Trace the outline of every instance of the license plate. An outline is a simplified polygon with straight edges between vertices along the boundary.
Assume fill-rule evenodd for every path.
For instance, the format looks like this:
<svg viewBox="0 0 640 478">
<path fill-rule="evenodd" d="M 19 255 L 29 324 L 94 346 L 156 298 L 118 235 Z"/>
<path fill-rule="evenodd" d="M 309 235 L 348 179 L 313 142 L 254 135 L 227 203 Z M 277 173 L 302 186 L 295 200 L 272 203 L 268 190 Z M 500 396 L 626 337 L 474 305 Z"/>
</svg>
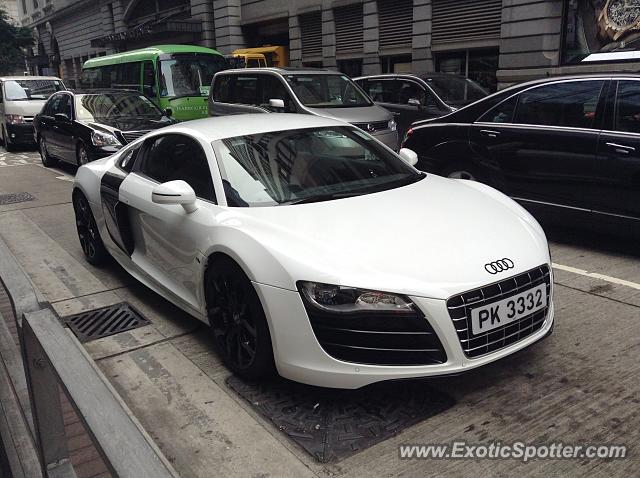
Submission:
<svg viewBox="0 0 640 478">
<path fill-rule="evenodd" d="M 547 306 L 547 293 L 546 284 L 540 285 L 518 294 L 471 310 L 472 328 L 472 335 L 478 335 L 518 320 L 535 312 Z"/>
</svg>

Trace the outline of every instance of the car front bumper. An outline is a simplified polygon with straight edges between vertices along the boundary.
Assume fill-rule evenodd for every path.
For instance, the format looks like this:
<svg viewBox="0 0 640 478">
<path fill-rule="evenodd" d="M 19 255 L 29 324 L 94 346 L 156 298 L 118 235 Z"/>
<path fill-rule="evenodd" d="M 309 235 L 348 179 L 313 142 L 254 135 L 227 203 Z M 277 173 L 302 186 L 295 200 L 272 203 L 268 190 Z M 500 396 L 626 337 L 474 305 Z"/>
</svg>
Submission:
<svg viewBox="0 0 640 478">
<path fill-rule="evenodd" d="M 296 291 L 292 291 L 257 283 L 253 283 L 264 306 L 270 328 L 275 360 L 280 375 L 291 380 L 312 385 L 334 388 L 356 389 L 378 381 L 458 374 L 493 362 L 523 349 L 547 336 L 553 328 L 554 316 L 553 302 L 551 301 L 542 326 L 533 333 L 518 341 L 493 352 L 474 358 L 469 358 L 465 354 L 444 300 L 419 297 L 410 297 L 423 313 L 438 336 L 448 357 L 444 363 L 431 365 L 391 366 L 371 365 L 341 361 L 329 355 L 320 345 L 312 328 L 300 294 Z"/>
<path fill-rule="evenodd" d="M 397 152 L 399 149 L 399 140 L 397 131 L 386 130 L 384 131 L 376 132 L 370 134 L 375 138 L 384 144 L 388 147 Z"/>
<path fill-rule="evenodd" d="M 34 128 L 33 123 L 10 124 L 6 123 L 6 132 L 8 141 L 12 144 L 35 144 L 34 133 Z"/>
</svg>

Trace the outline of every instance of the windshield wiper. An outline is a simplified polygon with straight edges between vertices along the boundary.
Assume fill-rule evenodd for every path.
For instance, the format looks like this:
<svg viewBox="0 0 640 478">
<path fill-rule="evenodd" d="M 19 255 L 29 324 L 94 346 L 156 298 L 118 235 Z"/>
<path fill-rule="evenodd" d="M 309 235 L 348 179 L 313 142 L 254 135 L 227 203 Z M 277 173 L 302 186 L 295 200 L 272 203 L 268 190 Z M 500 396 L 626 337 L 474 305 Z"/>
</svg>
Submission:
<svg viewBox="0 0 640 478">
<path fill-rule="evenodd" d="M 364 194 L 359 191 L 357 192 L 337 192 L 318 195 L 305 197 L 282 203 L 280 205 L 295 205 L 308 203 L 319 202 L 350 197 L 358 196 Z"/>
<path fill-rule="evenodd" d="M 204 95 L 200 95 L 202 94 L 194 92 L 191 94 L 187 94 L 179 95 L 171 97 L 164 97 L 166 98 L 170 101 L 171 101 L 187 97 L 203 98 L 207 97 Z"/>
</svg>

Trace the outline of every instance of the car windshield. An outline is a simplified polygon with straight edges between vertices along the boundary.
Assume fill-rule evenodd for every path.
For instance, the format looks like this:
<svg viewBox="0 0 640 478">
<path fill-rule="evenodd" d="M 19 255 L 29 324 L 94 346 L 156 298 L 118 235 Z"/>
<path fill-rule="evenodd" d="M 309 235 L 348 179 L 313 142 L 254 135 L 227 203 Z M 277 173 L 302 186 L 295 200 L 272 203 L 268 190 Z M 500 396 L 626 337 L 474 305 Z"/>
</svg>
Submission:
<svg viewBox="0 0 640 478">
<path fill-rule="evenodd" d="M 175 55 L 170 59 L 160 61 L 160 74 L 161 96 L 170 98 L 208 96 L 213 76 L 219 71 L 228 68 L 228 64 L 222 55 L 208 54 L 204 55 Z"/>
<path fill-rule="evenodd" d="M 46 99 L 52 94 L 65 88 L 60 80 L 42 79 L 20 79 L 18 80 L 8 80 L 4 82 L 4 91 L 6 100 L 18 101 L 39 100 Z"/>
<path fill-rule="evenodd" d="M 355 128 L 346 126 L 277 131 L 229 138 L 213 142 L 222 178 L 228 205 L 238 207 L 253 207 L 308 203 L 361 195 L 399 187 L 419 180 L 424 176 L 363 132 Z"/>
<path fill-rule="evenodd" d="M 472 80 L 458 76 L 451 75 L 449 76 L 440 76 L 423 78 L 427 83 L 446 104 L 454 106 L 462 106 L 488 96 L 489 92 Z"/>
<path fill-rule="evenodd" d="M 142 117 L 152 119 L 161 120 L 163 116 L 162 112 L 153 102 L 143 95 L 135 94 L 125 94 L 117 92 L 113 93 L 89 94 L 82 94 L 76 95 L 75 106 L 76 104 L 76 117 L 78 120 L 93 121 L 97 121 L 104 119 Z"/>
<path fill-rule="evenodd" d="M 310 107 L 325 108 L 354 107 L 370 106 L 372 103 L 363 91 L 351 80 L 347 76 L 337 74 L 333 75 L 329 74 L 293 74 L 284 76 L 302 105 Z"/>
</svg>

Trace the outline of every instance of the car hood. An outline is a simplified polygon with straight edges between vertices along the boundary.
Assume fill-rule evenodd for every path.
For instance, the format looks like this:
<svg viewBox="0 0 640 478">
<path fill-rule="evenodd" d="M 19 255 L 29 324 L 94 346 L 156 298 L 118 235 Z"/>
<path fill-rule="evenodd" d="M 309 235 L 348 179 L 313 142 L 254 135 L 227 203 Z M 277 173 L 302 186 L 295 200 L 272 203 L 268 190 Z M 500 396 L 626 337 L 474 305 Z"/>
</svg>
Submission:
<svg viewBox="0 0 640 478">
<path fill-rule="evenodd" d="M 417 183 L 392 190 L 351 198 L 307 204 L 257 208 L 226 208 L 226 217 L 217 219 L 222 223 L 242 230 L 257 240 L 282 267 L 282 274 L 254 274 L 253 279 L 270 285 L 295 290 L 297 280 L 304 280 L 393 292 L 417 296 L 444 299 L 454 294 L 490 283 L 549 262 L 548 247 L 544 233 L 534 218 L 515 202 L 493 189 L 481 184 L 429 175 Z M 504 258 L 512 259 L 516 267 L 504 273 L 492 275 L 485 270 L 485 264 Z"/>
<path fill-rule="evenodd" d="M 117 130 L 124 131 L 145 131 L 158 129 L 175 123 L 173 121 L 165 119 L 166 120 L 153 119 L 142 117 L 129 117 L 127 118 L 100 118 L 94 121 L 79 121 L 94 127 L 104 129 L 111 131 Z"/>
<path fill-rule="evenodd" d="M 5 114 L 15 114 L 28 117 L 33 117 L 39 113 L 42 109 L 47 100 L 29 100 L 27 101 L 5 101 Z"/>
<path fill-rule="evenodd" d="M 377 105 L 370 105 L 372 106 L 360 107 L 328 108 L 307 108 L 320 116 L 344 121 L 350 123 L 362 123 L 388 121 L 392 119 L 391 113 L 387 110 Z"/>
</svg>

